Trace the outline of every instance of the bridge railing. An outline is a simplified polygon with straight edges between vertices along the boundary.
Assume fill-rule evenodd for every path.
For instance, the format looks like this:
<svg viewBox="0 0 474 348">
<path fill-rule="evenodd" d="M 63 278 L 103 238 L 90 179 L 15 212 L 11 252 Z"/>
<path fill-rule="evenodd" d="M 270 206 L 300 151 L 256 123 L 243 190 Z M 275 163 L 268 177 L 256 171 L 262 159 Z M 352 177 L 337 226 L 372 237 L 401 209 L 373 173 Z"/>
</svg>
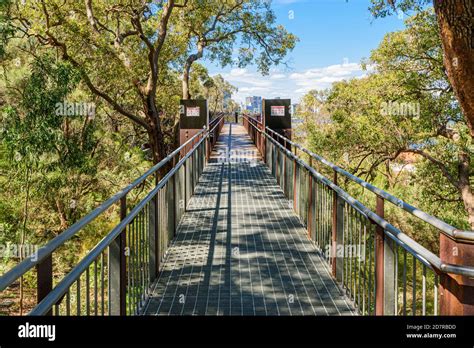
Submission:
<svg viewBox="0 0 474 348">
<path fill-rule="evenodd" d="M 18 279 L 34 268 L 37 272 L 37 305 L 29 315 L 133 315 L 141 312 L 150 291 L 150 286 L 157 277 L 162 259 L 174 234 L 205 165 L 208 151 L 213 145 L 224 123 L 224 117 L 220 116 L 213 121 L 208 129 L 204 129 L 178 148 L 124 189 L 104 202 L 90 213 L 9 271 L 0 278 L 0 291 L 4 291 Z M 78 263 L 53 288 L 53 254 L 69 240 L 83 230 L 99 216 L 116 204 L 120 204 L 120 222 Z M 132 190 L 143 186 L 147 179 L 153 179 L 152 189 L 135 205 L 130 205 L 127 201 L 127 197 Z M 172 164 L 172 168 L 160 180 L 159 173 L 162 168 Z"/>
<path fill-rule="evenodd" d="M 451 302 L 445 298 L 440 303 L 439 285 L 448 279 L 460 279 L 469 285 L 474 275 L 474 265 L 450 264 L 424 247 L 384 219 L 384 205 L 385 199 L 390 202 L 437 228 L 444 235 L 464 241 L 473 241 L 474 233 L 469 231 L 460 231 L 440 220 L 365 182 L 268 128 L 264 129 L 260 121 L 245 116 L 243 123 L 262 156 L 301 220 L 307 227 L 308 237 L 312 239 L 329 265 L 332 274 L 363 315 L 424 315 L 453 314 Z M 338 175 L 349 178 L 376 194 L 376 207 L 375 213 L 338 186 Z M 321 162 L 334 170 L 334 176 L 331 180 L 321 174 L 311 166 L 313 160 Z M 297 154 L 298 149 L 310 157 L 310 165 L 301 159 Z M 449 295 L 447 290 L 444 295 Z"/>
</svg>

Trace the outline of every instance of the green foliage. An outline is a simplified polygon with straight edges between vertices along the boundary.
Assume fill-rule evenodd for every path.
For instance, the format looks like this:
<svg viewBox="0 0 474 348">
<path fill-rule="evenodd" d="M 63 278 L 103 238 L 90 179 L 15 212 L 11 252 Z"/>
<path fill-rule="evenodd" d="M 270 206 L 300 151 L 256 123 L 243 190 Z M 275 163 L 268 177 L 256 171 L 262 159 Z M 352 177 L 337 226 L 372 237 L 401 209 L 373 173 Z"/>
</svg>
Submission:
<svg viewBox="0 0 474 348">
<path fill-rule="evenodd" d="M 354 173 L 410 203 L 460 228 L 468 228 L 468 203 L 462 193 L 460 164 L 465 157 L 472 158 L 474 154 L 467 127 L 455 98 L 443 66 L 443 55 L 434 13 L 430 8 L 406 20 L 407 29 L 387 34 L 377 49 L 372 52 L 370 59 L 363 63 L 370 72 L 367 77 L 335 83 L 323 105 L 331 116 L 331 122 L 316 126 L 319 116 L 314 113 L 307 118 L 310 128 L 309 145 L 316 152 Z M 399 226 L 433 250 L 437 248 L 436 233 L 395 207 L 389 207 L 390 221 Z M 373 206 L 373 196 L 362 191 L 357 186 L 347 184 L 347 190 L 369 206 Z M 304 99 L 305 103 L 312 103 L 315 94 L 308 94 Z M 406 108 L 389 108 L 394 104 L 411 106 Z M 472 160 L 468 181 L 473 179 Z"/>
<path fill-rule="evenodd" d="M 12 4 L 12 0 L 0 0 L 0 61 L 4 58 L 6 52 L 5 49 L 8 42 L 12 35 L 13 35 L 14 31 L 10 18 L 10 8 Z"/>
<path fill-rule="evenodd" d="M 223 79 L 222 75 L 209 76 L 206 68 L 199 64 L 195 63 L 192 69 L 192 77 L 190 83 L 190 87 L 191 95 L 196 99 L 204 99 L 208 100 L 209 110 L 213 112 L 220 111 L 231 111 L 236 108 L 235 103 L 226 103 L 225 96 L 229 96 L 238 89 Z"/>
<path fill-rule="evenodd" d="M 188 45 L 188 50 L 192 53 L 199 52 L 199 46 L 204 47 L 208 53 L 204 56 L 210 60 L 218 62 L 221 66 L 236 65 L 242 68 L 252 63 L 256 65 L 259 71 L 264 74 L 268 74 L 271 65 L 280 64 L 289 51 L 293 49 L 298 40 L 296 36 L 290 33 L 282 26 L 276 24 L 276 16 L 271 7 L 271 2 L 264 0 L 235 0 L 219 2 L 213 1 L 194 0 L 189 2 L 188 6 L 182 10 L 182 19 L 180 23 L 191 38 Z M 235 62 L 232 56 L 236 49 L 239 52 Z"/>
<path fill-rule="evenodd" d="M 145 159 L 145 154 L 140 148 L 143 143 L 137 140 L 130 125 L 122 125 L 112 116 L 106 116 L 109 111 L 105 107 L 97 108 L 95 116 L 58 113 L 58 104 L 88 101 L 93 100 L 81 85 L 79 72 L 70 63 L 55 59 L 47 53 L 34 59 L 28 69 L 9 67 L 4 79 L 11 82 L 4 87 L 6 102 L 1 115 L 0 149 L 0 241 L 2 245 L 24 243 L 42 245 L 96 207 L 99 203 L 140 174 L 151 165 Z M 95 244 L 111 227 L 112 222 L 118 218 L 113 210 L 93 223 L 79 240 L 73 240 L 66 250 L 57 254 L 57 272 L 68 267 Z M 5 260 L 7 266 L 18 259 Z M 20 70 L 20 78 L 11 79 L 10 76 L 16 76 Z"/>
<path fill-rule="evenodd" d="M 371 0 L 371 5 L 369 9 L 375 17 L 385 17 L 393 14 L 399 11 L 406 13 L 410 11 L 422 11 L 426 5 L 432 3 L 432 0 Z"/>
</svg>

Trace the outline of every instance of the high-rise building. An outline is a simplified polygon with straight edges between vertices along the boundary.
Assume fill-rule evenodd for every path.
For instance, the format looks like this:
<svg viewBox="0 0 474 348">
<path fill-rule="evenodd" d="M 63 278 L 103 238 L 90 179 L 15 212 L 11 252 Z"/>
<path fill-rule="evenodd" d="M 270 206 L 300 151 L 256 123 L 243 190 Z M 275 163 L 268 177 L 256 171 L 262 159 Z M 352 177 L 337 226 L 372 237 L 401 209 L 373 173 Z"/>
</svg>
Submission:
<svg viewBox="0 0 474 348">
<path fill-rule="evenodd" d="M 247 111 L 249 111 L 253 113 L 261 113 L 262 97 L 260 96 L 254 96 L 252 97 L 247 97 L 246 100 L 246 104 L 245 106 Z"/>
<path fill-rule="evenodd" d="M 231 101 L 232 95 L 232 94 L 226 91 L 225 90 L 223 97 L 223 105 L 226 110 L 228 108 Z"/>
</svg>

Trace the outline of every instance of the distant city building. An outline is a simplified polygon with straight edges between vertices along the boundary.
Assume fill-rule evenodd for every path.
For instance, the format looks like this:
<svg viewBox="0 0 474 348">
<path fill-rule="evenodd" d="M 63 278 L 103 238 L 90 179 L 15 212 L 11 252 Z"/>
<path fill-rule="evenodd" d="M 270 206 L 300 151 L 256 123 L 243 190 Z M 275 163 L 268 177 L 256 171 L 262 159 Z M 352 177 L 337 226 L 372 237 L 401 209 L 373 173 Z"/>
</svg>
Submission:
<svg viewBox="0 0 474 348">
<path fill-rule="evenodd" d="M 252 97 L 247 97 L 246 100 L 245 110 L 249 111 L 253 113 L 261 113 L 262 97 L 260 96 L 254 96 Z"/>
<path fill-rule="evenodd" d="M 225 109 L 228 107 L 231 101 L 232 94 L 226 91 L 225 90 L 223 97 L 223 105 Z"/>
<path fill-rule="evenodd" d="M 291 105 L 291 114 L 294 116 L 296 116 L 298 108 L 299 108 L 299 104 L 297 103 L 295 103 Z"/>
</svg>

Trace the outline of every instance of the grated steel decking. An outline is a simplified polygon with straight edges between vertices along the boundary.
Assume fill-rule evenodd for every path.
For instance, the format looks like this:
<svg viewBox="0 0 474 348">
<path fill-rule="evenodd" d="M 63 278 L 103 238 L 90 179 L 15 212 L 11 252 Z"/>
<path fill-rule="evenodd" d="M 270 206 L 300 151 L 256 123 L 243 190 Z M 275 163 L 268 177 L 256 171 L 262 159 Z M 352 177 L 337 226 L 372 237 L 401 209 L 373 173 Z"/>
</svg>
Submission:
<svg viewBox="0 0 474 348">
<path fill-rule="evenodd" d="M 234 124 L 226 124 L 214 152 L 212 162 L 206 168 L 178 228 L 177 235 L 165 258 L 162 270 L 145 310 L 145 315 L 353 315 L 355 312 L 350 302 L 334 282 L 324 261 L 308 238 L 307 233 L 266 166 L 258 159 L 257 152 L 242 126 Z"/>
</svg>

